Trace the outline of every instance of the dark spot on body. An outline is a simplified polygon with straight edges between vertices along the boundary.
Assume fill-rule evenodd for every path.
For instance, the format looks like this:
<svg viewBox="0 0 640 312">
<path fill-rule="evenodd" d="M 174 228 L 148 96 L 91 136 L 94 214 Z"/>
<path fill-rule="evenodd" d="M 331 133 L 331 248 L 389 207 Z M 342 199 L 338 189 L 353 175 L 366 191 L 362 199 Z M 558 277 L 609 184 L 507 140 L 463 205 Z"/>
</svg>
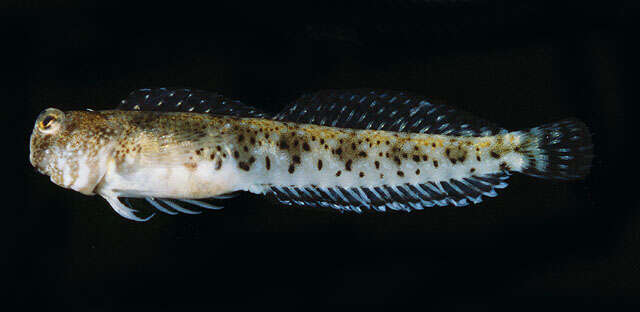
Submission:
<svg viewBox="0 0 640 312">
<path fill-rule="evenodd" d="M 298 164 L 300 164 L 301 160 L 300 156 L 298 155 L 293 155 L 292 158 L 293 163 Z"/>
<path fill-rule="evenodd" d="M 500 155 L 496 152 L 492 150 L 490 153 L 491 157 L 496 158 L 496 159 L 500 158 Z"/>
<path fill-rule="evenodd" d="M 398 158 L 400 157 L 394 156 L 394 161 L 398 164 L 396 165 L 401 165 L 401 160 Z"/>
<path fill-rule="evenodd" d="M 358 157 L 359 156 L 364 158 L 367 157 L 367 153 L 363 151 L 362 151 L 358 153 Z"/>
<path fill-rule="evenodd" d="M 221 168 L 222 164 L 222 160 L 219 158 L 218 158 L 215 164 L 215 170 L 219 170 Z"/>
<path fill-rule="evenodd" d="M 427 161 L 428 160 L 428 156 L 427 155 L 423 155 L 422 158 L 423 161 Z"/>
<path fill-rule="evenodd" d="M 291 163 L 288 169 L 288 172 L 291 174 L 293 174 L 295 170 L 295 166 L 292 164 Z"/>
<path fill-rule="evenodd" d="M 476 156 L 477 161 L 481 161 L 481 157 L 480 156 Z"/>
<path fill-rule="evenodd" d="M 438 165 L 438 161 L 437 160 L 433 160 L 433 164 L 435 168 L 436 167 L 437 169 Z"/>
<path fill-rule="evenodd" d="M 419 162 L 420 161 L 420 157 L 417 155 L 413 155 L 412 159 L 416 162 Z"/>
<path fill-rule="evenodd" d="M 250 165 L 243 161 L 240 161 L 238 164 L 238 166 L 242 169 L 246 171 L 249 171 L 250 169 Z"/>
<path fill-rule="evenodd" d="M 255 162 L 255 157 L 251 156 L 249 159 L 249 163 L 251 164 Z"/>
<path fill-rule="evenodd" d="M 401 177 L 405 176 L 404 175 L 404 172 L 402 171 L 397 171 L 397 175 Z"/>
<path fill-rule="evenodd" d="M 281 140 L 279 144 L 280 149 L 288 149 L 289 147 L 288 143 L 284 140 Z"/>
<path fill-rule="evenodd" d="M 339 169 L 336 173 L 336 176 L 340 176 L 341 175 L 341 171 Z"/>
<path fill-rule="evenodd" d="M 363 173 L 365 172 L 360 172 L 359 175 L 360 178 L 363 178 L 365 174 Z"/>
<path fill-rule="evenodd" d="M 420 169 L 416 169 L 415 173 L 417 174 L 415 175 L 420 175 L 420 171 L 421 173 Z"/>
<path fill-rule="evenodd" d="M 302 146 L 303 150 L 308 151 L 310 151 L 310 147 L 308 143 L 306 142 L 304 142 Z"/>
<path fill-rule="evenodd" d="M 345 167 L 345 168 L 347 171 L 351 171 L 352 160 L 350 159 L 346 162 Z"/>
<path fill-rule="evenodd" d="M 267 155 L 265 158 L 265 165 L 267 170 L 270 170 L 270 159 Z"/>
<path fill-rule="evenodd" d="M 475 168 L 471 168 L 470 171 L 471 173 L 475 172 L 476 169 Z"/>
<path fill-rule="evenodd" d="M 322 160 L 320 159 L 318 159 L 317 166 L 318 170 L 321 170 L 323 165 Z"/>
<path fill-rule="evenodd" d="M 244 139 L 244 135 L 240 134 L 238 137 L 238 141 L 239 143 L 243 141 Z"/>
<path fill-rule="evenodd" d="M 233 152 L 235 153 L 233 154 L 234 158 L 238 158 L 239 157 L 239 153 L 237 150 Z"/>
<path fill-rule="evenodd" d="M 380 165 L 379 161 L 376 161 L 374 162 L 376 169 L 379 169 Z"/>
</svg>

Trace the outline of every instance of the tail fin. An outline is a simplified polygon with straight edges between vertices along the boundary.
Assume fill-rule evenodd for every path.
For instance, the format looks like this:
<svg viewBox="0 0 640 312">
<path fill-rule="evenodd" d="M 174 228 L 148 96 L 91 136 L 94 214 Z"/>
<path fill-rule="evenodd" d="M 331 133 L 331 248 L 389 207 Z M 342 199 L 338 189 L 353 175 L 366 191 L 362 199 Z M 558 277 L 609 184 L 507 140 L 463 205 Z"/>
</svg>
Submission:
<svg viewBox="0 0 640 312">
<path fill-rule="evenodd" d="M 525 138 L 520 147 L 521 152 L 525 155 L 529 161 L 522 171 L 525 174 L 537 177 L 554 179 L 571 180 L 584 178 L 589 173 L 593 156 L 590 132 L 584 123 L 576 119 L 566 119 L 561 121 L 532 128 L 527 131 L 523 131 Z"/>
</svg>

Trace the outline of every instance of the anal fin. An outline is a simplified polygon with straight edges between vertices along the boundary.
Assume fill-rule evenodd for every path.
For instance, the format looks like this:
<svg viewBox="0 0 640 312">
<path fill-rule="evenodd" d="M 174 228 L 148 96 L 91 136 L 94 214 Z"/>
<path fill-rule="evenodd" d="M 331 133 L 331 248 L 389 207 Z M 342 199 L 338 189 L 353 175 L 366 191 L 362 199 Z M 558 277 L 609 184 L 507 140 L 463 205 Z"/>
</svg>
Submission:
<svg viewBox="0 0 640 312">
<path fill-rule="evenodd" d="M 378 211 L 395 210 L 408 211 L 419 210 L 435 206 L 465 206 L 471 203 L 476 204 L 481 202 L 483 196 L 492 197 L 497 196 L 496 189 L 507 187 L 508 172 L 503 173 L 473 176 L 461 180 L 451 179 L 447 181 L 431 182 L 416 184 L 386 185 L 367 187 L 355 187 L 347 188 L 338 186 L 334 187 L 299 186 L 272 186 L 269 192 L 272 198 L 281 203 L 289 205 L 309 207 L 330 207 L 338 210 L 360 212 L 364 209 L 370 209 Z"/>
</svg>

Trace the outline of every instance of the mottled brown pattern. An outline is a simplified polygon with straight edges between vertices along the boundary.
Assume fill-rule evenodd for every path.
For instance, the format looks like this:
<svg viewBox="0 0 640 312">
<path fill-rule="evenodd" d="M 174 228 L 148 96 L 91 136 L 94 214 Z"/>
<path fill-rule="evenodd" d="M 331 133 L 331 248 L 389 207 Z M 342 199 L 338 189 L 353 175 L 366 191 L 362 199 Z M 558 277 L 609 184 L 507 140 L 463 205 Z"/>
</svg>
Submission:
<svg viewBox="0 0 640 312">
<path fill-rule="evenodd" d="M 132 162 L 146 161 L 157 164 L 167 163 L 183 166 L 191 170 L 200 170 L 199 162 L 210 162 L 210 167 L 217 171 L 227 168 L 235 168 L 239 174 L 253 172 L 258 169 L 293 177 L 314 178 L 303 175 L 310 169 L 318 172 L 328 169 L 335 170 L 335 177 L 347 177 L 360 178 L 364 181 L 378 176 L 413 177 L 444 167 L 445 160 L 447 165 L 458 166 L 471 160 L 480 162 L 483 157 L 499 158 L 515 148 L 506 138 L 453 138 L 444 136 L 365 130 L 345 129 L 253 118 L 241 118 L 203 114 L 126 111 L 103 111 L 99 112 L 77 112 L 61 113 L 65 120 L 63 129 L 56 135 L 39 134 L 32 137 L 32 163 L 41 170 L 45 170 L 43 151 L 50 149 L 50 145 L 65 146 L 85 151 L 90 158 L 100 151 L 113 158 L 118 166 L 131 166 Z M 59 180 L 61 173 L 49 165 L 46 173 Z M 391 167 L 393 175 L 383 172 L 373 175 L 365 170 L 381 170 Z M 325 173 L 317 173 L 319 178 L 323 177 Z M 77 166 L 73 161 L 68 166 Z"/>
</svg>

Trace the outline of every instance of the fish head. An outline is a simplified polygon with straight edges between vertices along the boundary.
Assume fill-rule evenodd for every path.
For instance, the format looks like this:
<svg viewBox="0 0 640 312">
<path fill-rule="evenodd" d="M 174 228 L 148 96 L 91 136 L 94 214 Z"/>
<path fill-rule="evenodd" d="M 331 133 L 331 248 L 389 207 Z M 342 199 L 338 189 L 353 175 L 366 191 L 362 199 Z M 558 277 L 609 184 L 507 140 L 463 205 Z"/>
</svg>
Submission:
<svg viewBox="0 0 640 312">
<path fill-rule="evenodd" d="M 100 182 L 106 171 L 107 154 L 109 153 L 110 137 L 116 132 L 110 125 L 108 120 L 97 112 L 87 111 L 74 111 L 66 112 L 53 108 L 49 108 L 42 111 L 36 120 L 30 139 L 30 162 L 40 173 L 48 175 L 53 183 L 63 187 L 72 189 L 87 195 L 93 195 L 96 187 Z"/>
</svg>

